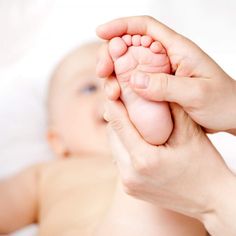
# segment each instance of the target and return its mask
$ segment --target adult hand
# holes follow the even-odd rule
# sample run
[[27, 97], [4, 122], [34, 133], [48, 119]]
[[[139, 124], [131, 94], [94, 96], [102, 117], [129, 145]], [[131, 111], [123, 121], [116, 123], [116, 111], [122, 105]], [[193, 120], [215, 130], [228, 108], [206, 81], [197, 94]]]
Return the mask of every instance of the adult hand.
[[[131, 17], [118, 19], [97, 27], [97, 35], [103, 39], [109, 40], [114, 37], [121, 36], [125, 34], [133, 34], [149, 35], [155, 40], [160, 41], [165, 47], [171, 63], [173, 75], [163, 74], [150, 74], [144, 77], [142, 73], [134, 74], [130, 84], [139, 95], [147, 99], [154, 101], [166, 101], [178, 103], [190, 115], [192, 119], [205, 128], [207, 132], [227, 131], [236, 135], [236, 82], [228, 75], [206, 54], [195, 44], [188, 39], [170, 29], [153, 18], [145, 16]], [[100, 58], [97, 68], [97, 72], [100, 77], [109, 77], [113, 71], [113, 64], [108, 52], [106, 44], [101, 51]], [[114, 80], [108, 80], [107, 86], [111, 98], [117, 98], [119, 94], [119, 89]]]
[[174, 126], [173, 133], [165, 145], [159, 146], [154, 146], [145, 142], [129, 120], [127, 113], [123, 105], [120, 101], [110, 101], [106, 109], [105, 118], [109, 122], [108, 126], [109, 130], [112, 149], [126, 192], [135, 197], [148, 201], [165, 208], [199, 219], [205, 226], [211, 235], [225, 235], [230, 236], [236, 235], [236, 230], [234, 221], [236, 212], [235, 202], [236, 192], [236, 178], [227, 167], [219, 154], [202, 130], [189, 117], [177, 104], [171, 104], [171, 108], [173, 116]]

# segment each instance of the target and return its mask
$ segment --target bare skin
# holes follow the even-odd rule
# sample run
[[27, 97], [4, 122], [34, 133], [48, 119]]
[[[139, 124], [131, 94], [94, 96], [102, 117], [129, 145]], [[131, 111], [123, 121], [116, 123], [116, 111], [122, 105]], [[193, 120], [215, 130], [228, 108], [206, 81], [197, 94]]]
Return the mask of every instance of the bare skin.
[[[120, 18], [102, 25], [97, 28], [97, 33], [100, 38], [107, 40], [127, 34], [136, 35], [134, 34], [149, 35], [154, 39], [159, 41], [164, 45], [170, 60], [173, 75], [163, 73], [153, 74], [149, 74], [150, 78], [149, 84], [146, 84], [148, 88], [141, 88], [133, 83], [129, 84], [135, 91], [140, 96], [151, 101], [165, 101], [179, 103], [195, 122], [204, 127], [206, 131], [212, 133], [221, 131], [225, 131], [236, 135], [236, 109], [232, 109], [236, 103], [236, 81], [223, 71], [216, 62], [209, 57], [206, 53], [190, 40], [174, 31], [152, 17], [146, 16], [136, 16], [134, 17]], [[97, 68], [97, 74], [101, 77], [109, 77], [112, 73], [114, 69], [111, 58], [105, 45], [101, 53], [99, 62]], [[119, 90], [113, 80], [107, 80], [114, 83], [106, 85], [113, 90], [107, 94], [115, 100]], [[223, 100], [221, 94], [227, 94]]]
[[152, 144], [158, 145], [166, 142], [169, 137], [173, 127], [170, 113], [168, 103], [164, 102], [155, 103], [147, 100], [137, 95], [129, 85], [132, 75], [136, 70], [151, 73], [170, 73], [171, 69], [169, 59], [163, 46], [157, 41], [153, 41], [151, 37], [138, 35], [124, 35], [122, 38], [118, 37], [111, 39], [108, 46], [110, 55], [114, 62], [114, 71], [121, 88], [121, 98], [125, 105], [129, 114], [131, 120], [145, 140]]
[[48, 141], [57, 157], [55, 161], [31, 167], [12, 178], [0, 182], [0, 233], [8, 233], [34, 222], [39, 222], [39, 235], [48, 236], [56, 235], [107, 236], [126, 236], [130, 235], [141, 236], [145, 235], [150, 236], [168, 235], [183, 236], [205, 236], [205, 231], [201, 224], [191, 218], [165, 210], [135, 199], [127, 195], [121, 187], [121, 181], [117, 174], [117, 169], [113, 162], [112, 156], [106, 134], [106, 123], [103, 118], [103, 105], [105, 98], [102, 87], [99, 80], [95, 78], [95, 71], [96, 57], [94, 56], [98, 49], [98, 45], [89, 44], [68, 56], [61, 64], [54, 74], [51, 82], [48, 105], [49, 111]]
[[108, 145], [106, 134], [106, 123], [103, 118], [103, 104], [104, 98], [100, 81], [95, 76], [96, 52], [99, 44], [90, 44], [70, 54], [59, 66], [54, 74], [50, 90], [49, 107], [49, 116], [48, 139], [57, 160], [31, 167], [11, 178], [0, 181], [0, 234], [8, 234], [31, 223], [39, 223], [39, 235], [47, 236], [58, 235], [74, 235], [91, 236], [94, 227], [101, 219], [109, 206], [114, 194], [117, 180], [117, 174]]
[[[110, 157], [92, 156], [84, 156], [79, 158], [77, 157], [59, 161], [59, 160], [46, 164], [33, 166], [5, 182], [4, 187], [2, 182], [0, 182], [1, 192], [5, 192], [5, 197], [10, 196], [13, 188], [17, 194], [17, 199], [12, 197], [11, 206], [22, 206], [22, 208], [17, 207], [12, 210], [8, 203], [10, 199], [0, 197], [0, 204], [2, 210], [0, 214], [1, 221], [0, 228], [0, 233], [10, 233], [18, 228], [33, 222], [39, 223], [39, 230], [38, 235], [48, 236], [57, 235], [77, 235], [90, 236], [96, 225], [106, 212], [114, 192], [116, 180], [116, 171]], [[36, 191], [27, 191], [28, 187]]]
[[[98, 27], [97, 32], [100, 37], [107, 40], [126, 34], [147, 34], [161, 41], [168, 53], [175, 76], [166, 74], [149, 74], [149, 82], [142, 89], [133, 82], [132, 86], [137, 94], [151, 101], [167, 101], [177, 103], [182, 107], [187, 114], [180, 110], [173, 115], [174, 120], [179, 120], [175, 126], [174, 130], [166, 145], [155, 147], [157, 153], [151, 148], [149, 152], [145, 142], [140, 138], [139, 134], [132, 135], [133, 126], [128, 120], [127, 113], [120, 103], [115, 102], [113, 105], [107, 106], [106, 117], [115, 133], [123, 144], [132, 162], [126, 165], [126, 171], [120, 171], [125, 178], [124, 184], [130, 194], [138, 198], [147, 200], [200, 219], [212, 235], [230, 235], [234, 236], [236, 232], [234, 218], [236, 210], [234, 204], [235, 194], [235, 174], [231, 172], [225, 164], [221, 156], [209, 141], [205, 134], [200, 136], [195, 134], [201, 134], [202, 130], [195, 132], [189, 128], [190, 120], [188, 115], [208, 132], [224, 131], [236, 135], [236, 125], [235, 120], [236, 88], [236, 82], [228, 75], [208, 56], [196, 45], [192, 42], [151, 17], [145, 16], [139, 16], [118, 19]], [[96, 72], [103, 77], [109, 76], [113, 70], [111, 59], [106, 50], [103, 50], [101, 60]], [[112, 100], [116, 100], [113, 95], [118, 93], [117, 86], [111, 86], [117, 80], [113, 79], [108, 88], [117, 88], [106, 92]], [[123, 162], [123, 148], [117, 159], [121, 166]], [[178, 178], [175, 173], [182, 173]], [[175, 103], [172, 107], [178, 108]], [[115, 153], [120, 153], [117, 148]], [[142, 181], [140, 176], [144, 177]], [[150, 158], [146, 158], [148, 154]]]
[[54, 235], [77, 235], [90, 236], [94, 230], [94, 228], [100, 221], [103, 217], [111, 203], [116, 184], [116, 171], [110, 157], [102, 158], [100, 156], [88, 157], [86, 156], [80, 159], [77, 158], [60, 161], [46, 166], [42, 169], [40, 181], [41, 189], [39, 201], [40, 207], [40, 213], [39, 218], [40, 228], [39, 235], [49, 236]]

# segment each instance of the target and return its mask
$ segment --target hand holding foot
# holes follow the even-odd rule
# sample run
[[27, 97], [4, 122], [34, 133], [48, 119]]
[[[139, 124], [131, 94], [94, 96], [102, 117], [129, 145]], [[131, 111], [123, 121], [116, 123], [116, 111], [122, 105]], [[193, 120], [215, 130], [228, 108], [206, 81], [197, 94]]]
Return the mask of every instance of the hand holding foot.
[[[141, 89], [133, 83], [133, 87], [136, 93], [144, 98], [154, 101], [162, 101], [175, 102], [182, 106], [187, 113], [192, 117], [192, 119], [205, 128], [208, 132], [227, 131], [236, 135], [236, 111], [235, 107], [236, 101], [236, 82], [228, 75], [207, 55], [196, 45], [188, 39], [177, 33], [153, 18], [145, 16], [131, 17], [118, 19], [98, 27], [97, 32], [98, 36], [109, 41], [112, 37], [122, 36], [126, 34], [136, 35], [134, 34], [149, 35], [155, 40], [159, 40], [166, 50], [169, 57], [172, 70], [175, 76], [172, 76], [165, 73], [157, 74], [150, 74], [149, 84], [146, 83], [147, 88]], [[113, 71], [112, 60], [107, 50], [102, 50], [101, 57], [97, 69], [98, 74], [102, 77], [108, 77]], [[113, 92], [117, 93], [117, 89]], [[139, 78], [139, 84], [141, 83]]]

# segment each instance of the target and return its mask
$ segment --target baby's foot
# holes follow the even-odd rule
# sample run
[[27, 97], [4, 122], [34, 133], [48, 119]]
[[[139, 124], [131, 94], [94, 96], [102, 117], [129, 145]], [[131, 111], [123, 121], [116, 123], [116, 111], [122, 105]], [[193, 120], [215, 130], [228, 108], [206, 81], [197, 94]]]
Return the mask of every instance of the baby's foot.
[[112, 39], [109, 43], [109, 52], [114, 62], [115, 73], [121, 88], [121, 98], [127, 109], [130, 118], [133, 123], [145, 140], [152, 144], [158, 145], [166, 142], [172, 130], [173, 125], [169, 108], [168, 103], [162, 102], [155, 103], [144, 99], [137, 95], [129, 86], [129, 82], [132, 75], [136, 70], [151, 73], [170, 73], [171, 69], [169, 59], [163, 46], [157, 41], [153, 41], [151, 37], [147, 36], [133, 35], [135, 36], [125, 35], [122, 38], [118, 37]]

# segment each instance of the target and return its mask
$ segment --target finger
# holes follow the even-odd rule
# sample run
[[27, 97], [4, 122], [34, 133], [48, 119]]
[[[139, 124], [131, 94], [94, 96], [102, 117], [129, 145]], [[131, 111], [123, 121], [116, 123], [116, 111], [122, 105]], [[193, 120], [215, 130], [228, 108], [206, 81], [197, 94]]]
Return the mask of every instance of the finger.
[[176, 32], [166, 26], [155, 19], [149, 16], [134, 16], [136, 17], [131, 17], [121, 18], [111, 21], [105, 24], [99, 26], [96, 31], [98, 36], [101, 38], [108, 40], [114, 37], [120, 37], [126, 34], [135, 35], [137, 34], [142, 35], [150, 35], [153, 39], [158, 40], [168, 49], [168, 48], [175, 40], [178, 35]]
[[132, 165], [132, 167], [135, 171], [135, 172], [143, 175], [149, 175], [150, 168], [153, 166], [157, 166], [158, 160], [159, 151], [159, 147], [151, 145], [144, 140], [136, 129], [133, 125], [129, 119], [127, 112], [123, 104], [119, 101], [111, 101], [107, 103], [106, 112], [106, 120], [108, 120], [108, 127], [113, 130], [117, 137], [123, 145], [129, 155], [128, 156]]
[[111, 147], [112, 155], [114, 159], [114, 163], [115, 163], [120, 175], [120, 177], [127, 193], [132, 194], [136, 193], [136, 186], [141, 182], [142, 178], [139, 174], [134, 167], [134, 165], [133, 161], [130, 157], [129, 153], [128, 152], [113, 129], [109, 126], [107, 127], [108, 139]]
[[176, 145], [183, 145], [183, 144], [188, 142], [192, 139], [197, 137], [198, 136], [203, 134], [203, 131], [202, 131], [200, 126], [195, 123], [188, 114], [184, 111], [182, 107], [175, 103], [170, 103], [170, 108], [171, 110], [174, 127], [172, 134], [169, 140], [168, 141], [169, 144]]
[[116, 101], [115, 100], [119, 99], [121, 92], [120, 86], [117, 80], [114, 76], [110, 76], [108, 80], [105, 81], [104, 87], [106, 94], [108, 98], [108, 99], [112, 100]]
[[111, 126], [108, 126], [107, 129], [108, 138], [110, 145], [113, 158], [118, 167], [121, 171], [125, 169], [131, 164], [128, 153], [124, 146]]
[[110, 76], [113, 72], [114, 68], [113, 62], [110, 56], [108, 49], [108, 45], [107, 43], [103, 43], [103, 44], [100, 48], [98, 55], [98, 60], [96, 68], [96, 72], [97, 76], [101, 77], [103, 77], [101, 78]]
[[202, 100], [203, 96], [206, 96], [205, 92], [207, 87], [210, 80], [203, 78], [179, 77], [167, 74], [162, 73], [158, 73], [148, 74], [142, 72], [138, 72], [133, 74], [130, 82], [131, 87], [133, 88], [135, 92], [144, 98], [153, 101], [163, 101], [174, 102], [179, 104], [184, 107], [194, 107], [197, 103], [197, 101]]
[[108, 101], [105, 107], [106, 120], [108, 121], [108, 126], [110, 126], [114, 131], [117, 135], [129, 153], [137, 150], [143, 145], [148, 145], [143, 139], [138, 132], [129, 119], [128, 114], [124, 106], [121, 102], [122, 101]]

